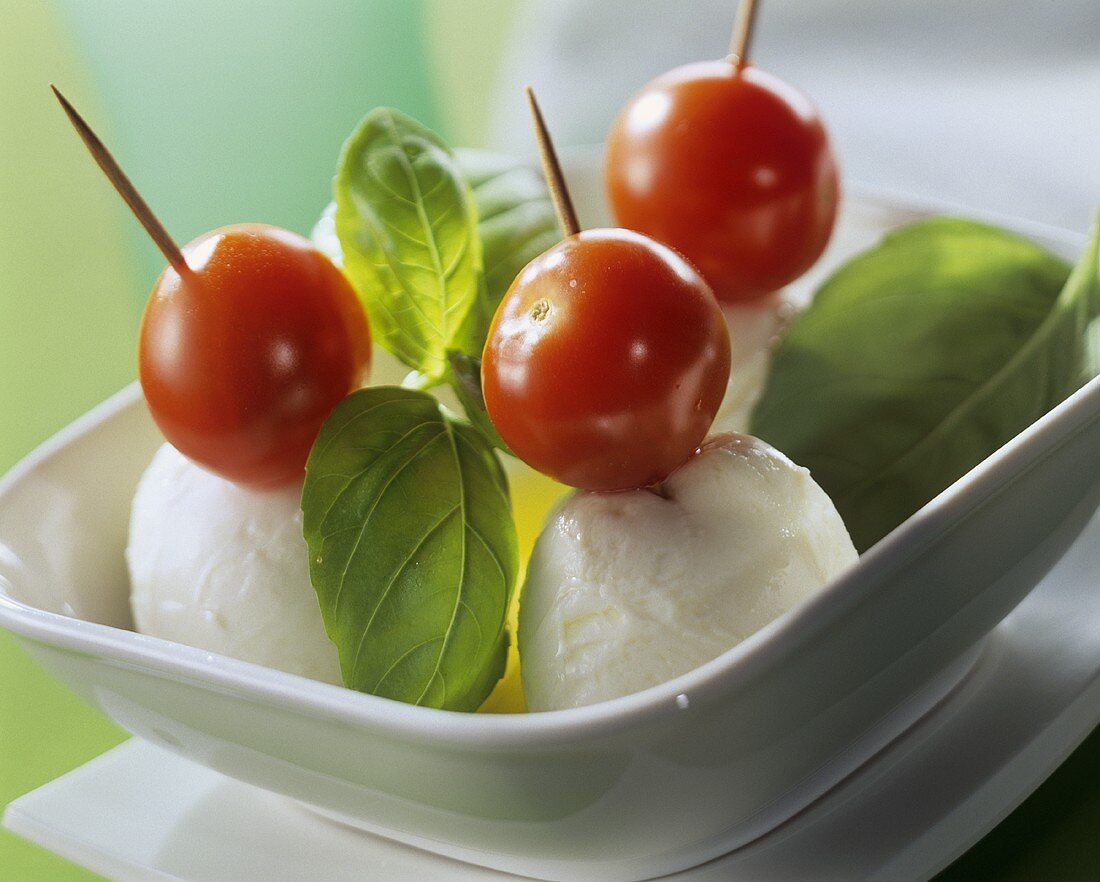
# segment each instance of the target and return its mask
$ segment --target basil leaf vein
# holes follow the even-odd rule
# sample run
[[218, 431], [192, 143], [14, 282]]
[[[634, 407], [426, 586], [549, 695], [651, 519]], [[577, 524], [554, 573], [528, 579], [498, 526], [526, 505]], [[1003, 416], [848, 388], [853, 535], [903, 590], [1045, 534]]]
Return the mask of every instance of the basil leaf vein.
[[[484, 150], [462, 149], [454, 151], [454, 159], [474, 204], [482, 268], [467, 315], [445, 347], [479, 358], [494, 312], [514, 279], [528, 263], [560, 239], [549, 192], [536, 169], [509, 156]], [[420, 363], [426, 354], [417, 334], [408, 341], [403, 340], [398, 327], [405, 318], [393, 305], [394, 297], [375, 297], [382, 284], [378, 276], [387, 269], [361, 268], [354, 261], [348, 271], [361, 294], [383, 344], [406, 363], [427, 375], [431, 384], [440, 381], [434, 349], [430, 365], [436, 372], [425, 371]], [[335, 203], [328, 205], [313, 231], [314, 242], [338, 265], [345, 265], [344, 247], [337, 231]], [[347, 210], [353, 214], [362, 212], [364, 217], [345, 221], [345, 236], [362, 237], [368, 244], [380, 235], [373, 225], [371, 204], [347, 199]], [[355, 150], [350, 139], [340, 166], [342, 172], [362, 150]], [[342, 187], [338, 176], [337, 189]]]
[[865, 549], [1075, 390], [1089, 376], [1086, 328], [1100, 309], [1096, 288], [1096, 231], [1077, 270], [1024, 239], [986, 225], [955, 218], [938, 218], [909, 226], [887, 236], [879, 246], [853, 259], [823, 284], [809, 309], [793, 323], [776, 351], [768, 383], [753, 416], [752, 431], [811, 470], [843, 515], [857, 548]]
[[376, 338], [404, 363], [436, 380], [445, 372], [445, 351], [467, 336], [467, 316], [476, 307], [483, 281], [481, 246], [473, 200], [450, 149], [437, 135], [400, 112], [380, 107], [367, 115], [344, 145], [335, 182], [335, 231], [340, 243], [345, 270], [364, 303]]
[[505, 622], [516, 580], [518, 553], [506, 478], [492, 449], [471, 426], [448, 417], [429, 394], [396, 387], [378, 387], [357, 391], [336, 408], [323, 428], [308, 462], [303, 498], [303, 528], [310, 554], [310, 572], [328, 634], [338, 649], [345, 686], [410, 703], [467, 711], [477, 710], [503, 672], [508, 643]]

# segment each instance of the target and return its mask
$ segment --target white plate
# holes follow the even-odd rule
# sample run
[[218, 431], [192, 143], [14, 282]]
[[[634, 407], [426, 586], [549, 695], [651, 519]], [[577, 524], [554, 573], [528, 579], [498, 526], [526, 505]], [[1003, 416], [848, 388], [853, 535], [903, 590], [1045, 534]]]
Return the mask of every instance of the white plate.
[[[931, 878], [1015, 808], [1100, 721], [1100, 516], [1096, 517], [1056, 568], [994, 632], [974, 670], [960, 687], [895, 743], [792, 820], [748, 846], [697, 869], [671, 877], [679, 882], [790, 882], [809, 879], [914, 882]], [[374, 879], [390, 882], [490, 882], [515, 878], [446, 859], [320, 819], [281, 797], [240, 783], [137, 739], [11, 804], [3, 820], [7, 828], [118, 882], [298, 882], [303, 879], [349, 882]]]
[[[313, 805], [328, 814], [416, 846], [498, 869], [550, 879], [630, 882], [684, 870], [751, 842], [793, 816], [868, 761], [936, 703], [967, 672], [990, 632], [1062, 557], [1100, 502], [1100, 386], [1098, 379], [1061, 405], [907, 521], [820, 594], [717, 659], [667, 684], [599, 705], [552, 713], [491, 717], [416, 708], [130, 632], [122, 551], [132, 487], [159, 440], [134, 388], [121, 394], [46, 444], [0, 482], [0, 620], [45, 667], [131, 732], [220, 772]], [[928, 208], [857, 196], [844, 203], [836, 239], [819, 273], [895, 225], [921, 216]], [[573, 185], [585, 218], [596, 216], [600, 192], [594, 166], [576, 162]], [[1001, 220], [1073, 260], [1081, 238]]]

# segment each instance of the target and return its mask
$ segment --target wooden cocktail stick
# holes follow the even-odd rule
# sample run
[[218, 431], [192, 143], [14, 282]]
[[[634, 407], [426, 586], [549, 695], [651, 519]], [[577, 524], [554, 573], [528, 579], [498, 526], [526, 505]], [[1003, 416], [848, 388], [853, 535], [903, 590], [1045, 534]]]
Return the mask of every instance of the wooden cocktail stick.
[[730, 57], [739, 70], [747, 64], [750, 48], [757, 4], [756, 0], [740, 0], [730, 44]]
[[557, 155], [533, 90], [530, 86], [525, 86], [525, 92], [535, 130], [542, 166], [562, 232], [566, 237], [576, 235], [581, 230]]
[[52, 82], [50, 87], [80, 137], [96, 162], [173, 268], [181, 274], [189, 270], [181, 250], [141, 196], [105, 146], [82, 117]]

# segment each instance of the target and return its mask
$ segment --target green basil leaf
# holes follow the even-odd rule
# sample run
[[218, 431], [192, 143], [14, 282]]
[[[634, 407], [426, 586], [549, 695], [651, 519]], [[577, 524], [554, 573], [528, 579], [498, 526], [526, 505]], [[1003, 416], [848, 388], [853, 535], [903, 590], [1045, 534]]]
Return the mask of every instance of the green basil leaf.
[[445, 355], [447, 348], [465, 348], [483, 320], [479, 314], [471, 331], [468, 318], [474, 308], [484, 309], [482, 257], [476, 210], [470, 192], [450, 150], [436, 134], [396, 111], [382, 107], [369, 113], [344, 145], [334, 186], [336, 206], [335, 227], [341, 246], [345, 271], [364, 302], [375, 338], [406, 364], [432, 378], [441, 378], [446, 370]]
[[[479, 285], [477, 299], [456, 339], [465, 355], [479, 356], [494, 312], [512, 282], [529, 262], [556, 243], [560, 236], [550, 196], [542, 177], [534, 168], [506, 155], [474, 149], [459, 149], [454, 152], [458, 166], [471, 190], [478, 217], [478, 233], [481, 241], [484, 285]], [[316, 245], [338, 265], [343, 265], [343, 251], [336, 230], [336, 203], [330, 203], [313, 229], [312, 237]]]
[[1085, 333], [1085, 357], [1080, 386], [1100, 375], [1100, 211], [1098, 211], [1089, 241], [1066, 287], [1074, 286], [1088, 289], [1088, 295], [1076, 293], [1069, 295], [1074, 297], [1088, 296], [1090, 305], [1087, 310], [1091, 320]]
[[482, 390], [480, 359], [471, 357], [452, 349], [448, 354], [450, 369], [450, 384], [458, 400], [464, 409], [468, 419], [490, 444], [505, 453], [514, 455], [500, 436], [487, 413]]
[[1082, 261], [1067, 283], [1068, 266], [1036, 245], [1004, 231], [963, 219], [939, 218], [913, 225], [888, 235], [879, 246], [853, 259], [822, 286], [808, 310], [793, 323], [775, 353], [770, 379], [753, 415], [752, 431], [810, 470], [841, 512], [858, 549], [867, 548], [1081, 385], [1087, 364], [1085, 329], [1100, 307], [1096, 286], [1096, 232]]
[[[482, 150], [460, 149], [455, 151], [459, 165], [472, 190], [478, 213], [478, 226], [481, 239], [490, 319], [513, 281], [530, 261], [557, 243], [561, 237], [550, 196], [542, 174], [532, 166], [505, 155]], [[484, 342], [484, 334], [480, 346], [468, 354], [479, 356]]]
[[310, 577], [318, 596], [327, 632], [338, 649], [344, 682], [350, 688], [411, 703], [464, 711], [477, 710], [503, 672], [508, 643], [505, 624], [518, 569], [517, 543], [506, 478], [494, 452], [470, 426], [445, 416], [432, 395], [398, 387], [374, 387], [355, 392], [336, 408], [322, 428], [308, 461], [302, 502], [304, 533], [310, 553]]

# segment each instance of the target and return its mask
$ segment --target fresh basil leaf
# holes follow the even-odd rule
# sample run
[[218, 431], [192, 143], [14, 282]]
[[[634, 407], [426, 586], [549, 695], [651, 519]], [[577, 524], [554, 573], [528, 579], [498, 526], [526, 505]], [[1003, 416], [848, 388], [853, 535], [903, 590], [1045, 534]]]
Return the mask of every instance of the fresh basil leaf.
[[[473, 149], [459, 149], [454, 152], [458, 166], [471, 190], [478, 218], [477, 226], [481, 242], [484, 285], [479, 286], [477, 299], [455, 341], [467, 356], [480, 356], [493, 314], [512, 282], [529, 262], [556, 243], [560, 237], [550, 196], [542, 177], [533, 167], [503, 154]], [[343, 265], [343, 252], [336, 232], [335, 203], [331, 203], [325, 210], [311, 233], [315, 244], [338, 265]]]
[[366, 306], [375, 338], [406, 364], [432, 378], [441, 378], [446, 368], [445, 353], [448, 348], [464, 348], [483, 321], [479, 314], [471, 331], [468, 317], [472, 309], [484, 310], [481, 242], [477, 230], [477, 214], [469, 189], [448, 147], [437, 135], [401, 113], [384, 107], [369, 113], [344, 145], [334, 186], [336, 206], [335, 229], [341, 245], [344, 269]]
[[1069, 295], [1074, 297], [1087, 296], [1090, 304], [1087, 311], [1091, 320], [1085, 333], [1085, 359], [1081, 379], [1081, 386], [1100, 374], [1100, 211], [1098, 211], [1091, 236], [1067, 286], [1069, 288], [1074, 286], [1088, 289], [1087, 295], [1076, 293]]
[[886, 236], [881, 245], [853, 259], [822, 286], [808, 310], [795, 320], [776, 351], [769, 381], [753, 416], [752, 431], [810, 470], [841, 512], [858, 549], [867, 548], [1081, 385], [1086, 364], [1085, 327], [1100, 307], [1096, 293], [1096, 233], [1080, 265], [1067, 283], [1068, 266], [1032, 243], [996, 228], [961, 219], [939, 218], [913, 225]]
[[500, 436], [487, 413], [482, 390], [480, 359], [471, 357], [452, 349], [448, 354], [450, 369], [450, 383], [471, 424], [478, 430], [489, 443], [501, 451], [512, 455], [512, 452]]
[[344, 682], [350, 688], [415, 704], [465, 711], [477, 710], [503, 672], [508, 643], [505, 624], [518, 570], [517, 542], [506, 478], [494, 452], [470, 425], [447, 418], [432, 395], [398, 387], [373, 387], [355, 392], [336, 408], [322, 428], [308, 461], [302, 502], [312, 584], [317, 592], [327, 632], [338, 649]]
[[[557, 243], [561, 237], [549, 192], [541, 173], [532, 166], [505, 155], [482, 150], [458, 149], [456, 155], [460, 167], [472, 190], [478, 213], [478, 226], [481, 239], [490, 319], [513, 281], [530, 261]], [[480, 355], [481, 347], [467, 354]]]

